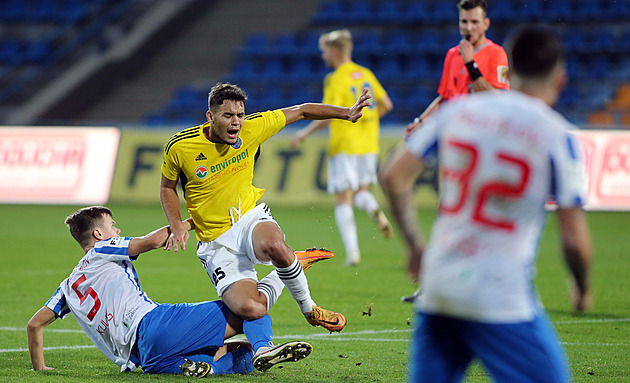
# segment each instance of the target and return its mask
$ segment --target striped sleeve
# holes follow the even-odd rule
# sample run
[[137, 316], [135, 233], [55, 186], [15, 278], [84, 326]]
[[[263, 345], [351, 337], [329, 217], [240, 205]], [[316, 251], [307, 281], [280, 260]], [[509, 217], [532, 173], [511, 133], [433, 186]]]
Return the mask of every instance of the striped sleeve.
[[112, 261], [131, 260], [135, 259], [135, 256], [133, 259], [129, 257], [128, 249], [131, 237], [114, 237], [106, 240], [100, 241], [95, 244], [94, 251], [97, 255], [108, 261]]
[[[59, 317], [63, 319], [71, 312], [67, 304], [65, 296], [62, 291], [61, 287], [58, 287], [56, 291], [46, 303], [45, 306], [49, 308]], [[65, 279], [63, 283], [66, 283]]]

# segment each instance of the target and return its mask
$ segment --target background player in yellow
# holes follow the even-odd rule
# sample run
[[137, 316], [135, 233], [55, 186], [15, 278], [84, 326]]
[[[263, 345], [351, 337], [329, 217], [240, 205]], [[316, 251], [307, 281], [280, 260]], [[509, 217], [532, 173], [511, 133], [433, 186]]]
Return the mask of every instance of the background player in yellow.
[[393, 103], [382, 86], [370, 70], [353, 62], [352, 57], [353, 42], [351, 34], [346, 28], [323, 34], [318, 42], [325, 64], [335, 70], [324, 79], [323, 103], [349, 107], [354, 103], [362, 89], [368, 88], [375, 102], [369, 107], [365, 109], [363, 118], [355, 125], [341, 120], [326, 120], [314, 121], [304, 128], [299, 130], [292, 141], [293, 148], [312, 133], [325, 127], [330, 126], [328, 170], [328, 192], [337, 194], [337, 204], [335, 208], [335, 217], [346, 251], [346, 265], [357, 265], [360, 261], [360, 255], [357, 231], [353, 209], [353, 204], [370, 215], [383, 235], [388, 238], [392, 235], [391, 226], [369, 188], [377, 182], [376, 172], [378, 163], [380, 118], [393, 109]]
[[[231, 84], [217, 84], [211, 90], [208, 103], [207, 122], [199, 126], [187, 129], [173, 136], [165, 145], [160, 191], [161, 203], [173, 232], [166, 245], [167, 249], [184, 248], [189, 235], [181, 226], [180, 202], [176, 187], [178, 179], [182, 181], [187, 207], [196, 227], [196, 235], [199, 242], [197, 253], [221, 298], [235, 313], [248, 321], [263, 317], [278, 298], [285, 285], [310, 323], [315, 326], [322, 326], [331, 331], [340, 331], [347, 322], [343, 315], [317, 307], [311, 296], [301, 262], [285, 242], [284, 234], [271, 215], [269, 207], [265, 203], [255, 204], [265, 191], [252, 185], [255, 156], [258, 146], [287, 125], [303, 119], [325, 119], [336, 118], [356, 122], [362, 115], [362, 110], [370, 104], [368, 90], [364, 90], [354, 105], [347, 107], [310, 103], [245, 116], [246, 93], [236, 86]], [[254, 265], [258, 263], [276, 266], [275, 270], [259, 282]]]

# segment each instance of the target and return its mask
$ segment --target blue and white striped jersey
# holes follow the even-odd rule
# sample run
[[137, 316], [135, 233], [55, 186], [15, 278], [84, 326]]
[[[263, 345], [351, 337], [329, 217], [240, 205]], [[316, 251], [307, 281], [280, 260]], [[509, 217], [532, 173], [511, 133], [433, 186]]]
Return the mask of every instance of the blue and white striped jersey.
[[485, 92], [446, 105], [407, 140], [407, 150], [428, 165], [440, 164], [440, 201], [437, 219], [423, 257], [421, 274], [422, 298], [418, 303], [421, 310], [485, 322], [500, 323], [531, 320], [541, 307], [533, 285], [538, 244], [546, 219], [545, 204], [551, 196], [560, 208], [580, 207], [584, 204], [586, 185], [578, 140], [569, 132], [574, 127], [540, 100], [515, 91], [505, 93]]
[[124, 370], [136, 368], [135, 364], [129, 361], [131, 350], [136, 340], [137, 327], [143, 317], [157, 306], [141, 289], [138, 278], [128, 253], [130, 237], [115, 237], [96, 243], [94, 248], [89, 250], [74, 269], [68, 278], [64, 280], [46, 305], [63, 319], [71, 312], [87, 335], [106, 356]]

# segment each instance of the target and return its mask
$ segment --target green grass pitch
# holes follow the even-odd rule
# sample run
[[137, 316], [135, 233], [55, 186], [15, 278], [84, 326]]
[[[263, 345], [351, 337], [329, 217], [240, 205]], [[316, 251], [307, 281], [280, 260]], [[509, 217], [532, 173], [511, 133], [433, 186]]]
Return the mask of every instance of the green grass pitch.
[[[296, 250], [322, 245], [338, 253], [338, 257], [317, 264], [307, 272], [312, 295], [318, 304], [346, 315], [349, 323], [340, 334], [331, 334], [307, 324], [290, 295], [285, 292], [270, 312], [274, 322], [275, 341], [304, 340], [313, 344], [314, 352], [303, 361], [281, 365], [264, 373], [256, 372], [248, 376], [224, 376], [211, 378], [221, 382], [400, 382], [405, 381], [410, 332], [408, 323], [412, 310], [411, 306], [400, 302], [400, 297], [413, 292], [414, 286], [406, 277], [400, 238], [382, 239], [365, 213], [356, 212], [363, 262], [356, 268], [344, 268], [343, 249], [335, 224], [332, 207], [293, 208], [272, 206], [272, 212], [287, 235], [287, 243]], [[30, 372], [25, 327], [30, 317], [43, 305], [81, 257], [81, 250], [69, 234], [62, 220], [77, 207], [0, 205], [0, 287], [0, 382], [139, 382], [148, 381], [181, 382], [191, 380], [181, 376], [154, 376], [137, 372], [123, 373], [94, 347], [71, 316], [50, 325], [44, 335], [47, 365], [56, 369], [49, 372]], [[567, 274], [560, 257], [555, 218], [552, 213], [541, 242], [536, 283], [543, 301], [565, 345], [576, 382], [629, 382], [630, 378], [630, 258], [630, 213], [589, 213], [588, 217], [594, 240], [594, 259], [592, 281], [595, 304], [586, 315], [572, 315], [567, 296]], [[135, 264], [143, 287], [154, 301], [167, 303], [198, 301], [216, 299], [216, 293], [195, 255], [195, 242], [191, 239], [185, 252], [175, 253], [158, 250], [142, 255]], [[140, 236], [166, 223], [159, 205], [122, 205], [110, 204], [123, 235]], [[469, 371], [466, 382], [487, 382], [484, 369], [475, 364]], [[419, 212], [425, 233], [429, 231], [434, 209], [426, 208]], [[261, 267], [258, 272], [261, 277], [272, 269]]]

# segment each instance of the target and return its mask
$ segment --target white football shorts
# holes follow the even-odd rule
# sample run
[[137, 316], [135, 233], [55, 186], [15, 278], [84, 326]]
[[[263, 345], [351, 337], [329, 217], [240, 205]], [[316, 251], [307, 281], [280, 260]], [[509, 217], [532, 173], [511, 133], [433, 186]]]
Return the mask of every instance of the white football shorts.
[[273, 218], [267, 205], [262, 203], [244, 214], [233, 226], [215, 240], [208, 242], [198, 242], [197, 255], [204, 266], [220, 298], [226, 288], [235, 282], [244, 279], [252, 279], [258, 281], [255, 264], [271, 265], [271, 262], [262, 262], [256, 258], [253, 247], [252, 234], [254, 227], [261, 222], [272, 222], [278, 224]]
[[350, 189], [355, 191], [364, 186], [372, 185], [377, 183], [377, 176], [378, 154], [374, 153], [359, 155], [349, 155], [342, 153], [328, 158], [327, 164], [328, 168], [328, 179], [327, 192], [333, 194]]

